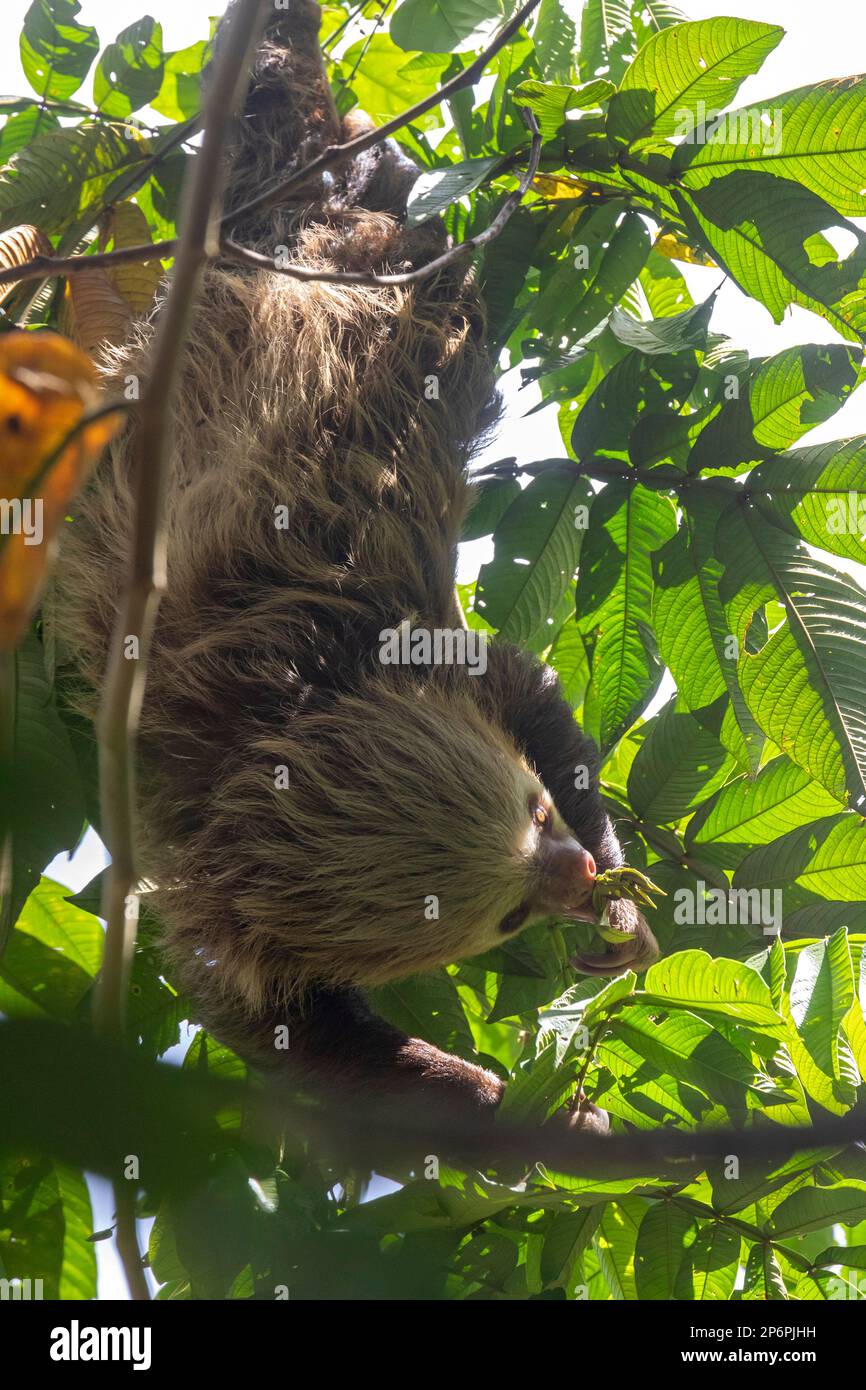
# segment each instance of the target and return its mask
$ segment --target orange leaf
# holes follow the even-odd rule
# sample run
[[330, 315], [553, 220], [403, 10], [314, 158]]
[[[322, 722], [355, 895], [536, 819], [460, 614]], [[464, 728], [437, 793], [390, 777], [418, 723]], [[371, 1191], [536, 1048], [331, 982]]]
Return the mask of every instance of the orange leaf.
[[117, 412], [81, 425], [81, 421], [100, 404], [96, 372], [90, 360], [67, 340], [54, 333], [13, 332], [0, 337], [0, 650], [11, 648], [22, 638], [42, 585], [55, 539], [71, 499], [81, 486], [102, 448], [122, 424], [123, 412]]

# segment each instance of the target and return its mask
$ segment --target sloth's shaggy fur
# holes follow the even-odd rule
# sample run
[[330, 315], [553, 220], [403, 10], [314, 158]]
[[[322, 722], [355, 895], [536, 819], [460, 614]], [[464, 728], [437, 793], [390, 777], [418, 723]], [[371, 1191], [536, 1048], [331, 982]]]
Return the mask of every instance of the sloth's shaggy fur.
[[[464, 470], [471, 450], [496, 417], [496, 402], [477, 294], [464, 264], [410, 288], [364, 288], [291, 279], [224, 265], [208, 269], [195, 317], [175, 414], [167, 504], [167, 591], [159, 609], [142, 715], [139, 786], [143, 873], [155, 884], [171, 968], [221, 1034], [236, 1044], [284, 1007], [321, 989], [383, 981], [473, 954], [497, 943], [499, 924], [526, 896], [530, 871], [524, 851], [530, 793], [556, 781], [559, 753], [547, 745], [562, 737], [560, 809], [601, 862], [619, 862], [618, 846], [595, 790], [574, 799], [570, 768], [592, 756], [546, 675], [515, 651], [493, 649], [488, 676], [382, 666], [378, 634], [407, 620], [428, 628], [453, 627], [455, 547], [470, 496]], [[392, 147], [304, 190], [303, 202], [239, 221], [236, 238], [270, 255], [281, 245], [305, 267], [393, 269], [422, 262], [444, 244], [438, 223], [405, 232], [399, 219], [412, 174]], [[317, 48], [318, 5], [296, 0], [269, 22], [228, 173], [227, 205], [236, 208], [340, 133]], [[95, 693], [103, 676], [130, 537], [132, 427], [112, 448], [77, 506], [63, 548], [57, 611], [65, 643]], [[108, 387], [146, 375], [156, 311], [105, 364]], [[546, 733], [534, 741], [534, 708]]]

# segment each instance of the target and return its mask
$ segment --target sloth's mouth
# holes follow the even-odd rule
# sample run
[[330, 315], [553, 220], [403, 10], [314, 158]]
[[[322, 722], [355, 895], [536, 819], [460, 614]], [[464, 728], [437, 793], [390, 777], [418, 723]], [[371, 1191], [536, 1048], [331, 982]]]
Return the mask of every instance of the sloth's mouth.
[[602, 920], [601, 915], [589, 904], [583, 907], [563, 911], [560, 915], [565, 921], [586, 923], [596, 926], [600, 924]]

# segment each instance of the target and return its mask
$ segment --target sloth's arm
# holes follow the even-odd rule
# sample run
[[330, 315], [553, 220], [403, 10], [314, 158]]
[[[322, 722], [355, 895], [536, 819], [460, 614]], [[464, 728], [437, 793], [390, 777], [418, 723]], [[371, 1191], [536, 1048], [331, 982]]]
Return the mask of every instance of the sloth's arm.
[[[325, 1095], [339, 1103], [363, 1102], [365, 1116], [399, 1121], [426, 1130], [448, 1122], [471, 1133], [491, 1120], [503, 1093], [503, 1084], [494, 1074], [402, 1032], [375, 1014], [359, 990], [322, 988], [314, 991], [300, 1012], [277, 1006], [255, 1018], [229, 996], [203, 994], [197, 1017], [213, 1035], [262, 1072]], [[288, 1047], [282, 1044], [287, 1027]]]
[[[504, 1092], [504, 1083], [491, 1072], [403, 1032], [376, 1015], [358, 989], [321, 989], [314, 991], [300, 1015], [277, 1007], [255, 1019], [224, 996], [205, 996], [198, 1018], [218, 1039], [267, 1076], [309, 1089], [340, 1109], [363, 1107], [363, 1122], [374, 1136], [377, 1125], [394, 1126], [390, 1139], [397, 1150], [402, 1132], [404, 1149], [416, 1154], [420, 1143], [440, 1142], [442, 1151], [459, 1155], [462, 1141], [485, 1140]], [[603, 1135], [609, 1129], [606, 1113], [580, 1095], [580, 1102], [554, 1116], [550, 1123]], [[281, 1044], [286, 1025], [288, 1029], [288, 1048]]]
[[[514, 646], [492, 643], [488, 649], [488, 669], [484, 675], [473, 677], [480, 700], [521, 748], [552, 796], [558, 810], [582, 845], [593, 855], [599, 872], [624, 864], [624, 854], [598, 788], [598, 755], [594, 743], [582, 732], [562, 694], [554, 672]], [[631, 939], [621, 945], [610, 945], [604, 954], [579, 957], [576, 962], [583, 973], [611, 975], [628, 968], [643, 969], [659, 956], [658, 946], [647, 922], [632, 902], [623, 899], [610, 905], [609, 916], [612, 926], [631, 932]]]

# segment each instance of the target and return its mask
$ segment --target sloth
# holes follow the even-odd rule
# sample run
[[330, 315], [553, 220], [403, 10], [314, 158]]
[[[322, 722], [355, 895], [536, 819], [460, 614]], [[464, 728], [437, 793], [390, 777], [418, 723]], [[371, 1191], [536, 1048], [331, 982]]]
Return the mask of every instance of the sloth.
[[[403, 1033], [375, 1014], [363, 990], [483, 953], [544, 918], [588, 920], [595, 875], [624, 861], [598, 788], [596, 756], [548, 669], [514, 646], [491, 641], [484, 673], [456, 665], [385, 663], [381, 635], [406, 625], [427, 631], [455, 629], [461, 620], [453, 595], [457, 545], [473, 493], [466, 466], [497, 420], [498, 405], [478, 290], [465, 258], [405, 287], [304, 280], [219, 260], [205, 271], [175, 409], [166, 504], [167, 585], [153, 632], [137, 751], [140, 869], [153, 890], [170, 977], [192, 1000], [197, 1020], [254, 1066], [330, 1095], [436, 1116], [492, 1117], [504, 1087], [492, 1072]], [[406, 226], [406, 198], [418, 171], [391, 141], [298, 187], [291, 199], [245, 213], [245, 205], [324, 148], [367, 128], [357, 112], [340, 122], [323, 66], [315, 0], [294, 0], [268, 17], [228, 157], [225, 198], [237, 243], [318, 271], [400, 272], [423, 266], [447, 246], [440, 221]], [[60, 637], [81, 677], [81, 709], [95, 714], [131, 542], [133, 420], [108, 450], [75, 508], [62, 543], [56, 609]], [[634, 903], [613, 903], [610, 921], [629, 938], [576, 962], [588, 974], [607, 975], [647, 965], [658, 954], [651, 931]], [[131, 375], [144, 379], [164, 290], [151, 315], [103, 359], [106, 389], [119, 391]], [[572, 1107], [568, 1123], [604, 1124], [589, 1102]], [[289, 1047], [275, 1042], [288, 1024]]]

